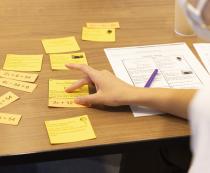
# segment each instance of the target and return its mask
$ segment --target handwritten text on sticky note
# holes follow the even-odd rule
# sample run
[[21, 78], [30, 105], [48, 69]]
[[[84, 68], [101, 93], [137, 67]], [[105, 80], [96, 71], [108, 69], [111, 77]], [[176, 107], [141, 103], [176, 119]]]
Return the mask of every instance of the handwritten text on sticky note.
[[21, 115], [17, 114], [2, 113], [0, 113], [0, 123], [2, 124], [17, 125], [18, 125], [19, 122], [21, 118]]
[[0, 96], [0, 108], [2, 108], [15, 101], [18, 99], [19, 99], [19, 97], [13, 93], [12, 92], [8, 92], [4, 94], [5, 95]]
[[82, 107], [84, 106], [80, 105], [74, 103], [74, 99], [79, 96], [85, 96], [89, 94], [88, 85], [85, 85], [79, 89], [78, 89], [71, 93], [66, 93], [65, 90], [67, 88], [77, 80], [56, 80], [50, 79], [49, 82], [49, 101], [48, 106], [53, 107]]
[[17, 72], [13, 71], [0, 70], [0, 76], [4, 78], [6, 78], [22, 81], [31, 82], [35, 82], [36, 78], [37, 80], [38, 74], [30, 73]]
[[51, 144], [67, 143], [71, 142], [75, 142], [85, 140], [92, 139], [96, 138], [96, 137], [89, 119], [87, 115], [85, 115], [81, 116], [72, 118], [64, 119], [57, 120], [45, 121], [45, 123], [50, 141]]
[[19, 90], [29, 92], [33, 92], [33, 91], [37, 86], [37, 84], [25, 82], [15, 80], [11, 79], [4, 78], [0, 78], [0, 86], [2, 86], [10, 88]]

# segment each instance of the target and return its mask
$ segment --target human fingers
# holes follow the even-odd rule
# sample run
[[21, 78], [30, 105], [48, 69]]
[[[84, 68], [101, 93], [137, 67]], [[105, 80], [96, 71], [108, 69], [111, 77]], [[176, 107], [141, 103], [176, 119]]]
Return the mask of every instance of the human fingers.
[[87, 65], [83, 64], [66, 64], [66, 67], [70, 69], [79, 70], [86, 74], [91, 78], [94, 78], [95, 74], [96, 76], [99, 71]]
[[82, 79], [77, 81], [67, 88], [66, 87], [65, 92], [68, 92], [66, 93], [72, 92], [77, 89], [83, 86], [84, 85], [92, 83], [89, 77], [86, 77]]
[[85, 105], [83, 106], [88, 106], [88, 107], [92, 105], [102, 104], [100, 100], [100, 97], [98, 93], [94, 93], [96, 94], [92, 94], [85, 96], [81, 96], [74, 99], [76, 100], [74, 100], [76, 104]]

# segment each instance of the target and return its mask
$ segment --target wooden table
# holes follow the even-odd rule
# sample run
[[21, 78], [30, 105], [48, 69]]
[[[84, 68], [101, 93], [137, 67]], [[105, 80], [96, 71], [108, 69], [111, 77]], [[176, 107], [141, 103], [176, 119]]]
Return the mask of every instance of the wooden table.
[[[25, 54], [44, 54], [43, 66], [37, 81], [39, 87], [32, 93], [28, 93], [11, 89], [0, 87], [0, 95], [10, 90], [19, 95], [21, 99], [1, 109], [1, 112], [17, 113], [22, 114], [22, 120], [18, 126], [0, 125], [0, 157], [1, 163], [7, 163], [28, 161], [51, 160], [57, 158], [67, 158], [77, 156], [83, 156], [95, 154], [117, 153], [125, 151], [137, 144], [144, 142], [165, 139], [187, 137], [189, 133], [187, 121], [168, 115], [162, 115], [134, 118], [128, 106], [115, 108], [106, 107], [88, 108], [48, 108], [48, 79], [78, 79], [84, 75], [77, 71], [52, 71], [50, 67], [49, 56], [46, 55], [41, 43], [41, 39], [46, 38], [53, 38], [67, 36], [75, 36], [81, 48], [86, 54], [89, 65], [95, 68], [112, 70], [103, 50], [104, 48], [165, 43], [179, 42], [186, 41], [192, 48], [192, 43], [198, 40], [194, 37], [185, 38], [177, 36], [174, 32], [174, 2], [170, 0], [119, 0], [115, 1], [111, 0], [47, 0], [2, 0], [0, 7], [0, 64], [2, 69], [6, 53]], [[49, 120], [67, 118], [77, 116], [87, 114], [91, 121], [97, 137], [97, 139], [60, 145], [50, 145], [44, 121]], [[109, 22], [111, 21], [119, 21], [121, 26], [116, 35], [117, 41], [113, 43], [101, 43], [81, 41], [81, 30], [86, 22]]]

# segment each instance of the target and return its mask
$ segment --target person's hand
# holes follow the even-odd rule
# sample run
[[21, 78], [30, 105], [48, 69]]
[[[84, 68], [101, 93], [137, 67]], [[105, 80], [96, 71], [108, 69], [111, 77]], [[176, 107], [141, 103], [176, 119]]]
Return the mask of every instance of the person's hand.
[[81, 71], [86, 75], [83, 79], [79, 80], [75, 83], [68, 87], [65, 91], [69, 93], [87, 84], [94, 84], [96, 88], [96, 93], [85, 96], [78, 97], [75, 99], [75, 103], [87, 106], [91, 106], [93, 103], [93, 105], [100, 104], [111, 106], [127, 105], [128, 104], [128, 98], [134, 87], [124, 82], [117, 78], [110, 72], [106, 70], [99, 71], [99, 70], [94, 69], [89, 66], [80, 64], [69, 64], [65, 66], [70, 69], [80, 70]]

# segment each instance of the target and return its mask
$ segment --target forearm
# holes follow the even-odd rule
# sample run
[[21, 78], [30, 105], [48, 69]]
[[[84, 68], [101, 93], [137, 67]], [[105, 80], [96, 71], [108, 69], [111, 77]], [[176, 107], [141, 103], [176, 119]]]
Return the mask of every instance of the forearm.
[[205, 23], [208, 25], [210, 25], [210, 12], [209, 14], [210, 6], [210, 2], [209, 0], [204, 8], [204, 11], [203, 15]]
[[153, 108], [159, 110], [163, 112], [169, 113], [183, 118], [187, 119], [187, 112], [189, 104], [197, 90], [193, 89], [175, 89], [155, 88], [133, 88], [131, 92], [131, 94], [129, 94], [128, 102], [130, 102], [130, 104], [140, 105]]

